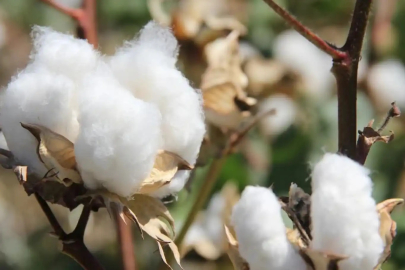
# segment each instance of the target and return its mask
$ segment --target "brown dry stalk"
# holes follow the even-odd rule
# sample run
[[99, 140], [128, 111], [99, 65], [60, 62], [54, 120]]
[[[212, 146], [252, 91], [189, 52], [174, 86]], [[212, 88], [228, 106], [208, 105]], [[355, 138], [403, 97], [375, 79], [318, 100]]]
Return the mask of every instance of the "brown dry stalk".
[[357, 129], [356, 124], [357, 116], [356, 112], [357, 74], [362, 46], [371, 6], [372, 0], [357, 0], [355, 6], [351, 22], [349, 33], [345, 44], [340, 49], [322, 39], [301, 23], [285, 10], [278, 5], [272, 0], [263, 0], [289, 24], [308, 40], [326, 53], [332, 56], [333, 60], [332, 72], [336, 78], [338, 91], [338, 128], [339, 132], [338, 151], [353, 159], [356, 159], [356, 135]]

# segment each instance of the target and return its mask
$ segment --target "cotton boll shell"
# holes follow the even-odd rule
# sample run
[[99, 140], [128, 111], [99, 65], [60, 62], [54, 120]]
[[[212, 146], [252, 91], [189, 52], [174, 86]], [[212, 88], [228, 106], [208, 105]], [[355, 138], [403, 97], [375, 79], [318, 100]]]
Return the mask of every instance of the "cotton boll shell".
[[80, 107], [80, 114], [79, 121], [81, 128], [75, 146], [76, 159], [85, 184], [90, 189], [102, 187], [123, 197], [127, 197], [136, 192], [142, 182], [149, 174], [153, 166], [156, 155], [161, 146], [161, 116], [156, 106], [135, 98], [116, 81], [107, 67], [102, 66], [97, 72], [86, 78], [79, 93]]
[[60, 33], [46, 27], [33, 26], [32, 36], [34, 40], [34, 48], [30, 57], [35, 61], [35, 64], [40, 65], [49, 69], [56, 73], [60, 73], [74, 80], [82, 79], [86, 74], [96, 68], [98, 61], [99, 55], [87, 41], [75, 38], [71, 35]]
[[391, 102], [395, 101], [398, 107], [405, 108], [405, 68], [403, 64], [398, 60], [391, 59], [393, 60], [387, 60], [376, 64], [371, 67], [368, 73], [367, 82], [371, 94], [373, 98], [377, 103], [380, 107], [385, 109]]
[[312, 175], [312, 188], [313, 192], [311, 198], [312, 233], [313, 239], [311, 246], [314, 250], [318, 250], [348, 256], [348, 259], [341, 261], [339, 264], [341, 270], [357, 269], [372, 270], [377, 264], [379, 257], [383, 250], [383, 243], [379, 233], [379, 218], [376, 210], [376, 206], [375, 202], [371, 196], [372, 190], [372, 182], [368, 175], [368, 170], [359, 164], [347, 157], [328, 153], [315, 166]]
[[239, 251], [242, 257], [249, 263], [250, 269], [255, 270], [264, 270], [268, 269], [277, 270], [291, 270], [289, 269], [303, 270], [307, 269], [305, 263], [289, 241], [287, 239], [285, 226], [282, 220], [281, 213], [281, 207], [276, 197], [272, 191], [266, 188], [247, 186], [243, 192], [240, 201], [234, 206], [232, 214], [232, 221], [237, 237], [239, 244]]
[[332, 66], [332, 59], [327, 55], [321, 51], [294, 30], [288, 30], [278, 35], [274, 43], [273, 50], [275, 59], [280, 61], [299, 74], [303, 76], [306, 92], [319, 100], [323, 100], [327, 98], [331, 95], [332, 87], [334, 80], [330, 70]]
[[267, 136], [275, 136], [280, 134], [287, 130], [295, 121], [298, 111], [297, 106], [293, 100], [287, 96], [283, 94], [276, 94], [269, 97], [262, 101], [259, 105], [259, 112], [263, 113], [272, 109], [276, 109], [276, 113], [269, 116], [263, 118], [260, 122], [260, 128], [263, 133]]
[[75, 86], [71, 80], [64, 76], [55, 74], [47, 70], [32, 66], [29, 66], [26, 70], [17, 75], [10, 83], [2, 94], [2, 104], [0, 114], [0, 119], [2, 130], [6, 139], [9, 149], [20, 162], [26, 165], [41, 177], [45, 174], [47, 170], [39, 159], [36, 150], [38, 143], [34, 136], [22, 127], [20, 123], [24, 123], [40, 125], [44, 126], [74, 142], [78, 132], [78, 125], [76, 117], [75, 104]]

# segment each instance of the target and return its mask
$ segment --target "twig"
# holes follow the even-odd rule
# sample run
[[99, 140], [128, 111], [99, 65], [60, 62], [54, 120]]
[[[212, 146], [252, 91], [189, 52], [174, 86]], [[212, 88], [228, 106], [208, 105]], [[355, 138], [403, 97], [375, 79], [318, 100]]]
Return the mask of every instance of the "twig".
[[78, 34], [79, 38], [83, 38], [87, 39], [89, 43], [93, 45], [96, 48], [98, 44], [96, 21], [96, 0], [84, 0], [83, 7], [79, 9], [75, 9], [64, 6], [58, 3], [53, 0], [39, 0], [49, 5], [59, 11], [67, 15], [78, 22]]
[[272, 0], [264, 0], [265, 4], [266, 3], [278, 14], [292, 27], [299, 33], [302, 35], [321, 50], [330, 55], [334, 59], [343, 59], [347, 57], [347, 54], [334, 46], [325, 41], [300, 22], [295, 18], [287, 11], [277, 4]]
[[39, 195], [35, 192], [35, 196], [38, 202], [46, 216], [54, 231], [53, 234], [57, 236], [62, 243], [62, 253], [66, 254], [72, 258], [86, 270], [102, 270], [104, 269], [100, 263], [96, 259], [89, 251], [83, 242], [83, 238], [84, 232], [90, 213], [91, 205], [84, 206], [81, 216], [76, 227], [72, 233], [66, 234], [62, 227], [60, 225], [46, 201]]
[[337, 48], [320, 38], [286, 11], [279, 6], [272, 0], [264, 0], [270, 7], [295, 29], [312, 43], [325, 52], [332, 56], [333, 60], [332, 72], [336, 78], [338, 91], [338, 128], [339, 132], [338, 151], [353, 159], [356, 159], [356, 133], [357, 129], [356, 124], [357, 116], [356, 112], [357, 76], [358, 64], [360, 60], [360, 55], [371, 6], [372, 0], [357, 0], [354, 11], [348, 36], [346, 42], [342, 48]]
[[136, 263], [134, 247], [132, 241], [132, 234], [131, 227], [130, 225], [125, 223], [123, 219], [119, 216], [118, 212], [114, 211], [114, 217], [117, 227], [117, 234], [118, 240], [120, 247], [120, 251], [122, 255], [122, 259], [123, 267], [124, 270], [135, 270], [136, 268]]

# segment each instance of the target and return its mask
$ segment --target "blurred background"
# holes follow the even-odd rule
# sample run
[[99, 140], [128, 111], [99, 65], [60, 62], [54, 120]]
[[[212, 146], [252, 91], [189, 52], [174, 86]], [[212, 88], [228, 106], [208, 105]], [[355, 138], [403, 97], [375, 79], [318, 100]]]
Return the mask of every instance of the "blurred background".
[[[249, 133], [236, 152], [227, 158], [205, 212], [200, 215], [186, 237], [182, 252], [185, 256], [183, 263], [184, 269], [233, 269], [224, 249], [223, 213], [230, 201], [235, 201], [246, 185], [273, 186], [277, 195], [285, 195], [292, 181], [310, 193], [310, 173], [312, 164], [325, 152], [335, 152], [337, 148], [337, 102], [335, 81], [330, 71], [332, 60], [292, 30], [261, 0], [97, 0], [97, 16], [99, 48], [104, 54], [111, 54], [126, 40], [132, 39], [143, 26], [153, 18], [164, 24], [172, 25], [181, 45], [178, 66], [197, 88], [204, 83], [202, 75], [210, 65], [210, 52], [207, 45], [226, 36], [233, 30], [240, 32], [238, 65], [249, 81], [244, 89], [248, 95], [259, 100], [252, 113], [276, 108], [277, 114], [264, 119]], [[359, 70], [358, 105], [358, 129], [362, 129], [371, 119], [375, 119], [375, 126], [381, 124], [393, 101], [405, 112], [405, 1], [375, 0]], [[11, 172], [2, 169], [0, 173], [0, 269], [81, 269], [75, 262], [58, 251], [56, 239], [49, 237], [50, 227], [33, 196], [28, 197]], [[59, 31], [75, 33], [77, 22], [37, 0], [0, 0], [0, 87], [5, 87], [13, 75], [27, 65], [31, 48], [30, 30], [33, 25], [49, 26]], [[388, 144], [378, 143], [373, 146], [366, 162], [375, 184], [374, 195], [377, 202], [392, 197], [405, 198], [405, 117], [392, 120], [385, 132], [395, 131], [395, 140]], [[344, 44], [355, 0], [316, 0], [279, 0], [278, 2], [323, 38], [339, 46]], [[85, 243], [107, 269], [122, 269], [113, 223], [104, 208], [92, 215], [85, 236]], [[212, 160], [201, 154], [201, 167], [196, 169], [188, 190], [183, 190], [169, 207], [179, 229], [204, 181], [207, 164]], [[392, 214], [398, 226], [391, 258], [384, 266], [384, 270], [405, 269], [405, 209], [401, 208]], [[156, 244], [147, 237], [142, 241], [137, 229], [133, 230], [138, 269], [158, 269], [160, 260]], [[80, 214], [80, 208], [71, 212], [59, 206], [51, 206], [67, 231], [73, 229]], [[72, 7], [81, 7], [82, 0], [56, 0], [64, 5]]]

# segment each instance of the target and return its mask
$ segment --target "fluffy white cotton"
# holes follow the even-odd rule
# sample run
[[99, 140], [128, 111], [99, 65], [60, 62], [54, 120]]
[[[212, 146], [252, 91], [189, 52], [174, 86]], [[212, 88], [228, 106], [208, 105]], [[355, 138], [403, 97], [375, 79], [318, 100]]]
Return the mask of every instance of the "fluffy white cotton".
[[234, 206], [232, 214], [232, 223], [235, 229], [239, 245], [239, 251], [242, 257], [249, 263], [250, 269], [255, 270], [265, 270], [269, 269], [276, 270], [306, 270], [306, 264], [292, 245], [287, 239], [285, 226], [282, 220], [281, 213], [281, 208], [276, 197], [272, 191], [266, 188], [249, 186], [243, 191], [240, 201]]
[[326, 54], [312, 44], [297, 32], [294, 30], [288, 30], [280, 34], [279, 34], [274, 42], [273, 49], [275, 59], [280, 61], [296, 72], [303, 75], [305, 91], [311, 95], [321, 100], [330, 96], [334, 80], [333, 76], [330, 70], [332, 66], [332, 59]]
[[276, 94], [272, 95], [264, 100], [259, 104], [259, 112], [263, 113], [273, 109], [277, 110], [275, 114], [267, 116], [260, 121], [260, 127], [263, 133], [268, 136], [275, 136], [280, 134], [287, 130], [294, 122], [296, 118], [297, 112], [297, 106], [293, 100], [286, 95], [282, 94]]
[[34, 48], [30, 56], [35, 65], [40, 65], [47, 68], [53, 72], [63, 74], [71, 79], [76, 81], [81, 79], [89, 72], [93, 71], [96, 67], [98, 63], [99, 55], [87, 41], [75, 38], [71, 35], [60, 33], [46, 27], [33, 26], [32, 35], [34, 44]]
[[379, 257], [383, 250], [383, 242], [379, 235], [379, 220], [375, 202], [371, 196], [372, 190], [372, 182], [368, 175], [369, 171], [359, 164], [347, 157], [336, 154], [331, 154], [327, 153], [315, 166], [312, 175], [312, 189], [313, 191], [311, 199], [312, 203], [311, 209], [312, 223], [312, 234], [313, 238], [312, 245], [313, 249], [349, 256], [349, 258], [339, 263], [341, 270], [372, 270], [377, 264]]
[[37, 67], [33, 67], [23, 71], [12, 80], [2, 94], [2, 105], [0, 111], [0, 117], [1, 127], [10, 150], [21, 163], [26, 165], [41, 177], [45, 174], [47, 170], [39, 159], [36, 152], [37, 141], [30, 132], [22, 128], [20, 123], [27, 123], [41, 125], [46, 127], [64, 136], [74, 142], [78, 132], [78, 125], [74, 108], [75, 100], [75, 86], [73, 82], [65, 76], [56, 74], [46, 69]]
[[376, 64], [371, 67], [368, 73], [368, 84], [372, 95], [374, 99], [380, 104], [385, 107], [391, 103], [391, 102], [396, 101], [397, 105], [401, 107], [405, 107], [405, 68], [403, 64], [398, 60], [391, 59], [393, 60], [387, 60]]
[[0, 148], [2, 149], [9, 150], [6, 140], [4, 136], [3, 132], [0, 132]]
[[156, 106], [145, 102], [136, 98], [119, 84], [111, 74], [109, 68], [101, 66], [99, 70], [87, 78], [79, 92], [80, 132], [75, 145], [76, 158], [86, 186], [91, 189], [102, 187], [121, 196], [127, 197], [136, 192], [140, 184], [149, 174], [153, 166], [156, 154], [161, 147], [161, 115]]
[[[169, 29], [161, 26], [154, 22], [150, 22], [146, 25], [137, 38], [129, 42], [112, 57], [109, 62], [114, 74], [123, 86], [130, 90], [135, 97], [156, 105], [162, 116], [161, 126], [163, 137], [163, 149], [177, 154], [193, 165], [196, 160], [205, 130], [200, 93], [191, 87], [189, 82], [175, 66], [178, 48], [177, 41]], [[155, 196], [162, 197], [178, 191], [183, 187], [189, 175], [188, 173], [179, 172], [170, 184], [158, 192]]]

